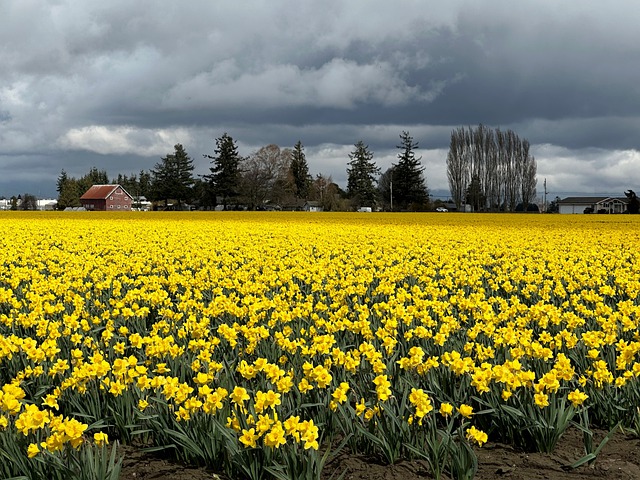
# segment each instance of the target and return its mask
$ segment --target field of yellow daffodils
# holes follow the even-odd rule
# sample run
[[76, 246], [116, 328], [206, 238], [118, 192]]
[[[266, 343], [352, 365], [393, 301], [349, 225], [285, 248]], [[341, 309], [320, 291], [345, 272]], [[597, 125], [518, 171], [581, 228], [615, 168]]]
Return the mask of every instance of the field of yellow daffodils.
[[434, 478], [472, 479], [478, 466], [474, 451], [488, 441], [498, 441], [531, 451], [551, 452], [566, 428], [578, 428], [584, 433], [585, 453], [573, 466], [593, 462], [599, 450], [590, 433], [594, 427], [640, 434], [640, 339], [638, 329], [640, 314], [640, 219], [628, 215], [606, 216], [417, 214], [203, 213], [3, 213], [0, 217], [3, 245], [0, 256], [0, 478], [117, 480], [120, 468], [119, 443], [163, 452], [177, 461], [207, 467], [233, 478], [317, 479], [335, 453], [365, 453], [389, 464], [404, 459], [425, 459]]

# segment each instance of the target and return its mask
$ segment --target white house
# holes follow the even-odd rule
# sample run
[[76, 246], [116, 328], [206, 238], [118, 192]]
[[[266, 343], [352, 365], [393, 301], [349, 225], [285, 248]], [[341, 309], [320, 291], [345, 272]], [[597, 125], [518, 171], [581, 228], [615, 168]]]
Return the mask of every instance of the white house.
[[57, 204], [57, 200], [55, 199], [38, 199], [37, 202], [37, 210], [53, 210], [56, 208]]
[[[57, 204], [57, 199], [37, 199], [36, 210], [54, 210]], [[11, 199], [0, 199], [0, 210], [11, 210]], [[16, 204], [19, 209], [23, 198], [19, 197]]]
[[314, 201], [308, 201], [304, 203], [303, 209], [304, 211], [317, 212], [321, 212], [323, 209], [320, 202]]
[[564, 214], [602, 213], [625, 213], [627, 210], [628, 199], [625, 197], [611, 197], [595, 196], [593, 197], [569, 197], [562, 199], [558, 202], [559, 208], [559, 213]]

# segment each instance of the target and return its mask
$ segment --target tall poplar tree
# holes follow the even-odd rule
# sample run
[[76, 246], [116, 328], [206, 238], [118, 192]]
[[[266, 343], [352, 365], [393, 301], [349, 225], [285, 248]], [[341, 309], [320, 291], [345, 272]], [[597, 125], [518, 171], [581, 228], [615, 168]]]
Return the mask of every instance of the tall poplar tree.
[[[452, 132], [449, 151], [447, 157], [447, 173], [451, 195], [459, 209], [464, 202], [471, 202], [474, 211], [514, 211], [520, 203], [525, 211], [528, 204], [534, 201], [536, 194], [536, 179], [537, 165], [535, 159], [530, 153], [530, 146], [528, 140], [520, 139], [516, 133], [510, 130], [504, 131], [497, 129], [493, 130], [481, 124], [475, 129], [458, 128]], [[475, 192], [469, 199], [467, 194], [471, 191]], [[470, 189], [472, 180], [475, 184]]]

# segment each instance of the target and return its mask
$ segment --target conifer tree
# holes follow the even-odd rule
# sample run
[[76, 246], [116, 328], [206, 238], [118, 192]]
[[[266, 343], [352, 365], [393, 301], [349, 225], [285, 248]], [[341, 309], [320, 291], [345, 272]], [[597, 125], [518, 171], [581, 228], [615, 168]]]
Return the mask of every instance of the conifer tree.
[[312, 181], [303, 147], [299, 140], [294, 147], [291, 155], [290, 172], [293, 179], [295, 192], [295, 196], [300, 199], [305, 199], [309, 198]]
[[189, 201], [192, 195], [192, 187], [194, 180], [192, 173], [194, 168], [193, 162], [186, 152], [181, 144], [176, 144], [174, 148], [174, 153], [162, 158], [152, 171], [153, 177], [153, 182], [152, 195], [155, 200], [164, 200], [166, 205], [169, 199], [177, 200], [179, 208], [184, 201]]
[[355, 150], [349, 155], [350, 161], [348, 164], [347, 173], [348, 177], [347, 192], [355, 208], [362, 206], [374, 207], [377, 197], [376, 182], [376, 176], [381, 172], [373, 160], [373, 153], [369, 151], [369, 147], [362, 141], [358, 141], [355, 145]]
[[428, 191], [423, 175], [424, 167], [420, 164], [421, 157], [416, 158], [414, 151], [418, 148], [418, 144], [413, 139], [407, 131], [403, 131], [400, 136], [401, 140], [401, 144], [396, 147], [401, 150], [398, 156], [398, 163], [394, 165], [392, 182], [394, 207], [403, 210], [420, 210], [426, 208], [428, 203]]
[[211, 174], [203, 176], [209, 183], [214, 195], [222, 197], [223, 207], [226, 211], [229, 200], [237, 196], [241, 177], [240, 174], [240, 164], [242, 159], [239, 154], [236, 144], [232, 137], [225, 132], [221, 137], [216, 139], [216, 148], [213, 155], [209, 155], [205, 154], [204, 157], [210, 159], [213, 166], [210, 169]]

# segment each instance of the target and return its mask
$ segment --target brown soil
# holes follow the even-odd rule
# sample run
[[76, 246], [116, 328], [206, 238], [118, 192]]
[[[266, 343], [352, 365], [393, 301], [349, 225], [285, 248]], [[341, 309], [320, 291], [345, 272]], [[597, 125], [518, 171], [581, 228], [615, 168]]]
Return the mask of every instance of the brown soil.
[[[477, 450], [479, 465], [476, 480], [492, 480], [496, 479], [513, 480], [605, 480], [640, 480], [640, 440], [617, 434], [607, 443], [592, 466], [585, 465], [573, 470], [568, 470], [566, 466], [580, 459], [584, 454], [581, 434], [575, 430], [570, 430], [562, 437], [558, 446], [552, 454], [524, 453], [506, 445], [490, 443]], [[336, 479], [344, 472], [344, 480], [409, 480], [430, 479], [427, 464], [422, 461], [406, 461], [390, 466], [381, 465], [373, 459], [361, 456], [343, 454], [326, 467], [327, 479], [334, 473]], [[155, 455], [146, 454], [127, 446], [120, 480], [230, 480], [224, 475], [218, 475], [204, 469], [194, 469], [177, 465]], [[604, 437], [604, 433], [600, 433], [594, 444]]]

